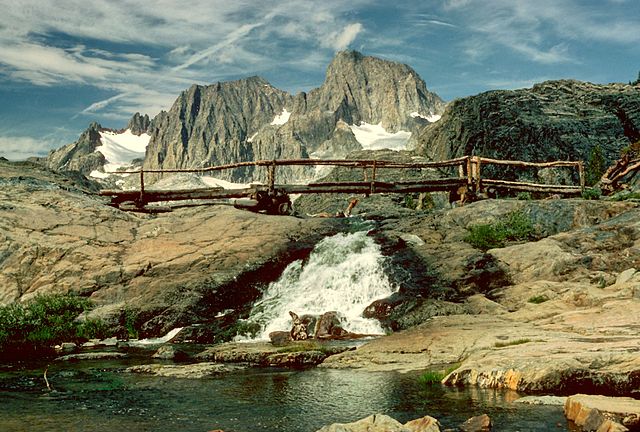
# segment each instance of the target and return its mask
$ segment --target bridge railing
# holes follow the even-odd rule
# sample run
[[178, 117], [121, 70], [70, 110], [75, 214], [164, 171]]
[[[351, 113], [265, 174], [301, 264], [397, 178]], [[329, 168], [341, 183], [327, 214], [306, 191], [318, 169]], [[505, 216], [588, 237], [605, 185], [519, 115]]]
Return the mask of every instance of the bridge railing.
[[[259, 160], [198, 168], [178, 169], [146, 169], [142, 167], [138, 170], [109, 172], [109, 174], [139, 174], [140, 182], [139, 201], [145, 203], [145, 195], [151, 195], [145, 192], [145, 174], [192, 173], [207, 173], [238, 168], [263, 166], [267, 168], [267, 193], [274, 194], [276, 190], [276, 168], [280, 166], [333, 166], [363, 169], [364, 182], [348, 182], [316, 183], [308, 185], [291, 185], [282, 187], [286, 193], [329, 193], [334, 190], [361, 191], [368, 186], [368, 193], [375, 193], [377, 188], [385, 192], [453, 190], [464, 186], [467, 191], [478, 192], [487, 187], [513, 190], [578, 195], [585, 190], [584, 165], [582, 161], [529, 162], [522, 161], [493, 159], [477, 156], [464, 156], [454, 159], [430, 162], [401, 162], [381, 160], [350, 160], [336, 159], [330, 160], [310, 159]], [[482, 177], [482, 168], [487, 165], [497, 165], [524, 168], [551, 168], [566, 167], [578, 169], [579, 186], [512, 181]], [[399, 181], [392, 184], [396, 188], [384, 187], [377, 179], [378, 169], [429, 169], [457, 167], [458, 176], [453, 178], [445, 178], [406, 182]], [[113, 196], [126, 195], [121, 191], [101, 191], [102, 195]], [[239, 190], [229, 190], [229, 196], [235, 196], [243, 192]], [[166, 194], [158, 195], [158, 200], [176, 195]], [[130, 198], [132, 191], [125, 194]]]

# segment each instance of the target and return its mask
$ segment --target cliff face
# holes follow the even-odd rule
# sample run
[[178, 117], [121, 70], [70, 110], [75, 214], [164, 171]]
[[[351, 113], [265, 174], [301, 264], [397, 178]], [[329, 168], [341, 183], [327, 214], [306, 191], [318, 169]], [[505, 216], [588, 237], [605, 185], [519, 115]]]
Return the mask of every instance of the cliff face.
[[77, 141], [50, 152], [48, 156], [44, 159], [44, 163], [47, 168], [59, 171], [78, 171], [86, 175], [106, 163], [104, 156], [100, 153], [95, 153], [96, 147], [100, 146], [100, 132], [103, 128], [99, 124], [94, 122], [82, 133]]
[[589, 159], [590, 151], [599, 144], [608, 163], [618, 158], [621, 149], [640, 139], [640, 86], [620, 84], [599, 85], [570, 80], [544, 82], [527, 89], [508, 91], [493, 91], [453, 101], [449, 104], [440, 121], [424, 128], [416, 139], [416, 152], [437, 160], [473, 154], [488, 157], [534, 161]]
[[[309, 92], [292, 96], [273, 87], [262, 79], [257, 77], [203, 87], [195, 86], [182, 93], [168, 112], [162, 113], [154, 119], [145, 164], [147, 168], [189, 168], [263, 159], [306, 158], [311, 154], [315, 156], [340, 157], [352, 150], [361, 148], [349, 126], [363, 122], [382, 125], [389, 133], [401, 130], [415, 131], [428, 122], [425, 117], [442, 113], [444, 102], [436, 95], [429, 92], [417, 73], [408, 66], [362, 55], [352, 51], [338, 53], [328, 68], [325, 81], [322, 86]], [[264, 179], [265, 172], [246, 168], [226, 175], [221, 172], [221, 177], [242, 181]], [[299, 168], [278, 170], [279, 181], [291, 180], [310, 174]]]

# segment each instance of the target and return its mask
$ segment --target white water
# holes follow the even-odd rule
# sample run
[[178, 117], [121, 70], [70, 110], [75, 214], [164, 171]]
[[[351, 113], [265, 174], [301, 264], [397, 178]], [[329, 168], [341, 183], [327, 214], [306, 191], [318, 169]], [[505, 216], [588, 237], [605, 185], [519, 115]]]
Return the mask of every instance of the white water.
[[154, 345], [166, 343], [172, 339], [181, 331], [183, 327], [179, 327], [174, 329], [170, 331], [165, 335], [161, 337], [156, 338], [152, 338], [130, 341], [130, 345]]
[[300, 260], [288, 265], [278, 281], [270, 284], [262, 298], [254, 307], [248, 321], [261, 324], [259, 339], [268, 339], [269, 332], [290, 330], [292, 323], [288, 312], [292, 311], [300, 315], [308, 314], [319, 315], [329, 311], [337, 311], [343, 319], [342, 326], [349, 331], [362, 334], [382, 334], [384, 331], [377, 320], [363, 318], [361, 312], [375, 300], [387, 297], [396, 290], [391, 284], [382, 267], [383, 259], [379, 246], [364, 231], [348, 234], [338, 234], [324, 239], [317, 244], [306, 263]]

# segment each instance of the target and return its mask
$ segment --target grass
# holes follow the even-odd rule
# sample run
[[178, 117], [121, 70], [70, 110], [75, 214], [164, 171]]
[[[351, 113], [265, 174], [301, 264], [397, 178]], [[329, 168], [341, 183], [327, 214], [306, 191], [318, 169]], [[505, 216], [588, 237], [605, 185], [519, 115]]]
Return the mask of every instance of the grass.
[[549, 299], [547, 296], [543, 295], [537, 295], [529, 298], [528, 301], [530, 303], [536, 304], [540, 304], [545, 302], [549, 300]]
[[532, 340], [527, 338], [521, 338], [523, 339], [512, 340], [514, 341], [502, 342], [497, 342], [493, 345], [497, 348], [500, 348], [519, 345], [527, 343], [532, 342]]
[[13, 304], [0, 307], [0, 350], [10, 352], [45, 349], [62, 342], [76, 342], [95, 337], [102, 337], [106, 331], [105, 327], [99, 320], [86, 320], [82, 322], [77, 320], [78, 316], [92, 307], [91, 303], [86, 299], [71, 295], [51, 294], [53, 295], [38, 295], [26, 302]]
[[489, 224], [480, 224], [471, 226], [467, 235], [464, 240], [476, 248], [485, 251], [489, 249], [504, 247], [507, 241], [526, 241], [534, 239], [535, 229], [530, 218], [521, 211], [515, 211], [506, 215], [504, 220]]
[[599, 200], [602, 194], [602, 191], [598, 188], [586, 188], [582, 193], [582, 198], [586, 200]]
[[427, 371], [419, 376], [418, 380], [422, 385], [429, 386], [440, 383], [444, 378], [452, 372], [460, 367], [461, 363], [454, 363], [447, 368], [443, 370], [431, 370]]

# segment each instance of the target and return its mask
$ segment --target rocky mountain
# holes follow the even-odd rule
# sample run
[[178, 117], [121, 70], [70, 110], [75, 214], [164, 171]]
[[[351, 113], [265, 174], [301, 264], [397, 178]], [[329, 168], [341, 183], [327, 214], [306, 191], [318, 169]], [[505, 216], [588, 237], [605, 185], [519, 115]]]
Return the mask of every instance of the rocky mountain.
[[103, 129], [100, 124], [93, 122], [80, 136], [77, 141], [50, 152], [50, 154], [44, 159], [44, 163], [48, 168], [59, 171], [79, 171], [86, 175], [92, 171], [105, 164], [106, 160], [103, 154], [95, 151], [96, 147], [100, 146], [100, 133]]
[[477, 155], [496, 158], [532, 161], [567, 160], [588, 160], [593, 148], [599, 145], [607, 163], [617, 159], [622, 148], [640, 140], [640, 86], [617, 84], [600, 85], [570, 80], [544, 82], [527, 89], [504, 91], [492, 91], [453, 101], [448, 105], [440, 121], [425, 127], [414, 139], [416, 151], [435, 160], [447, 159], [465, 155]]
[[[151, 135], [143, 166], [150, 169], [175, 168], [192, 168], [264, 159], [323, 157], [344, 157], [348, 152], [372, 145], [375, 138], [370, 130], [358, 131], [360, 124], [373, 127], [378, 137], [395, 137], [394, 145], [404, 147], [410, 134], [440, 117], [445, 105], [436, 94], [429, 92], [424, 82], [415, 71], [406, 65], [363, 55], [354, 51], [344, 51], [337, 54], [327, 69], [325, 81], [319, 88], [293, 96], [274, 87], [262, 78], [254, 77], [204, 86], [194, 85], [180, 94], [169, 111], [160, 113], [153, 120], [136, 113], [127, 126], [135, 135], [145, 132]], [[88, 133], [92, 140], [82, 139], [50, 154], [46, 166], [61, 170], [75, 169], [87, 174], [105, 162], [95, 152], [98, 124]], [[266, 170], [249, 167], [218, 175], [229, 180], [246, 181], [265, 179]], [[279, 182], [310, 175], [300, 168], [278, 171]], [[90, 154], [93, 159], [89, 163], [86, 159]]]

